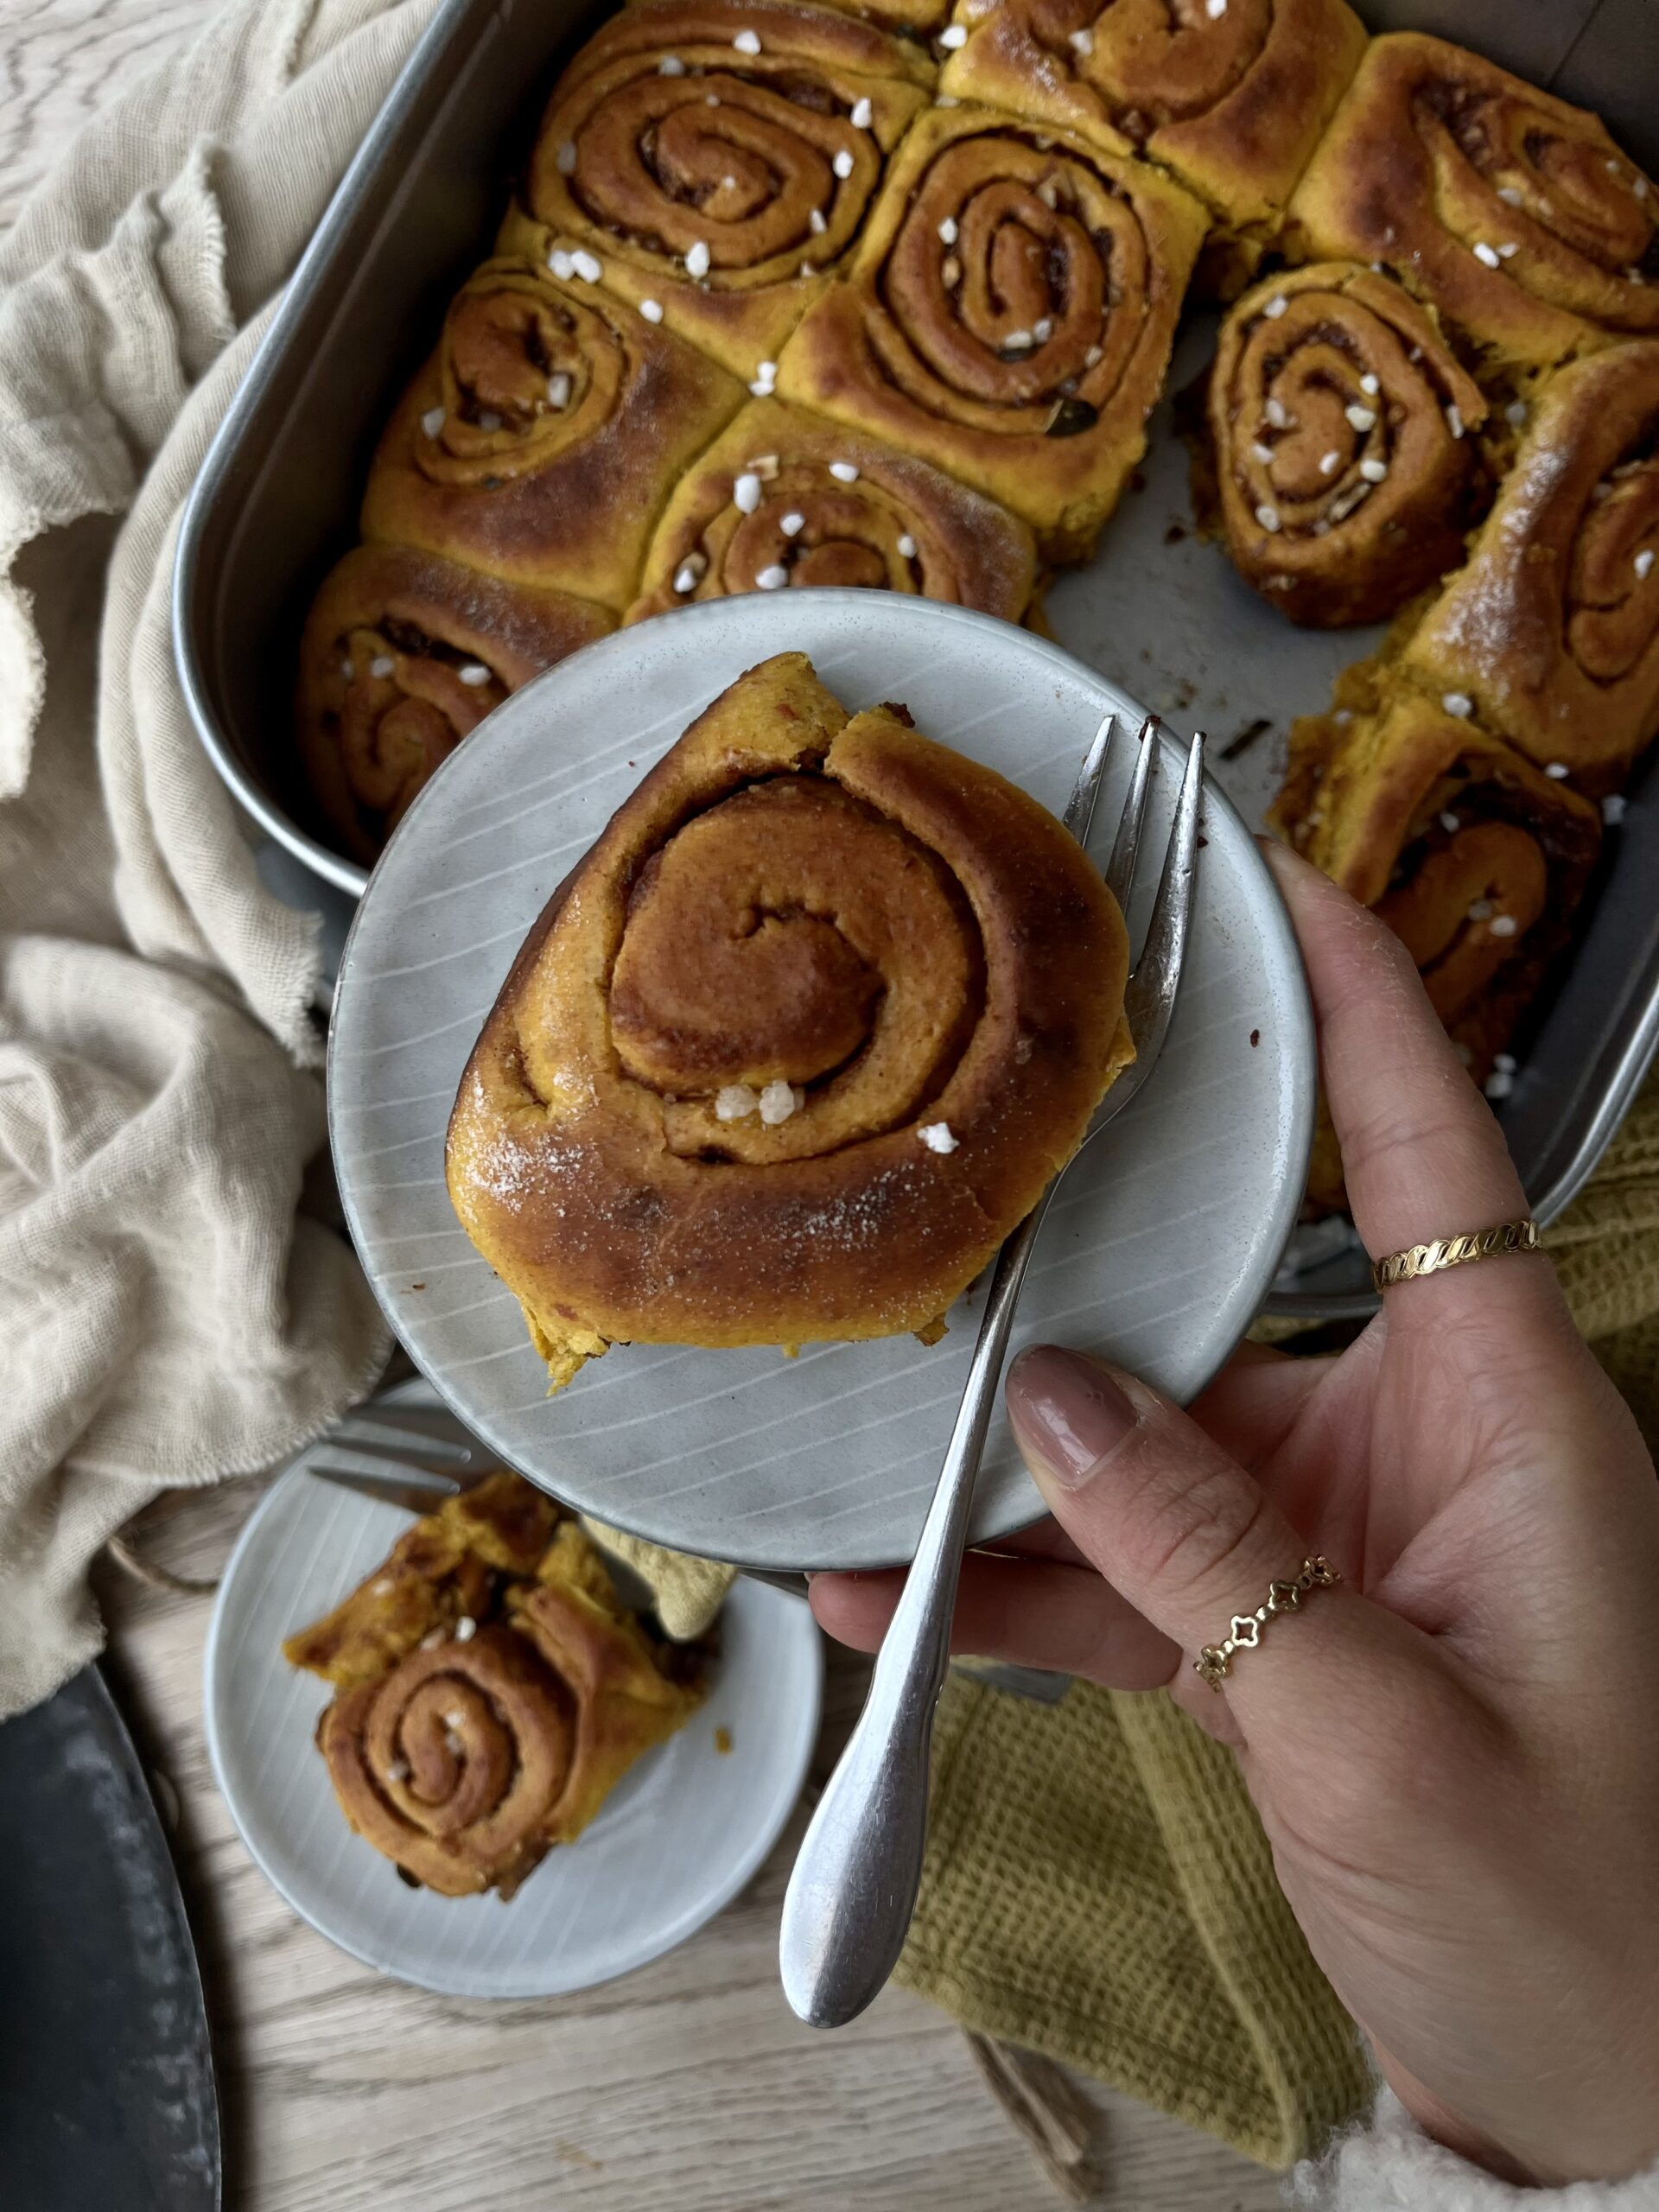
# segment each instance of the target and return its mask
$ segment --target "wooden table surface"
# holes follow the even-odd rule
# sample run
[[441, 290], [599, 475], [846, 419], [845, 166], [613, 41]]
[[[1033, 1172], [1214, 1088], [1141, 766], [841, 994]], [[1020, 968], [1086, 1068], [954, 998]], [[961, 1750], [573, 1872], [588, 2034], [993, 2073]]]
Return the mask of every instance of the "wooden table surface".
[[[851, 2029], [827, 2037], [799, 2026], [781, 1999], [774, 1957], [780, 1904], [801, 1815], [744, 1895], [696, 1937], [657, 1964], [583, 1996], [494, 2005], [438, 1998], [392, 1983], [339, 1953], [293, 1916], [247, 1857], [210, 1777], [201, 1727], [200, 1655], [210, 1600], [159, 1593], [106, 1573], [99, 1580], [112, 1631], [112, 1675], [166, 1802], [209, 1993], [226, 2122], [229, 2205], [243, 2212], [556, 2212], [600, 2205], [607, 2212], [1047, 2212], [1062, 2201], [982, 2084], [959, 2030], [919, 1999], [891, 1990]], [[213, 0], [0, 0], [0, 226], [102, 99], [135, 70], [158, 63], [212, 11]], [[1129, 2101], [1096, 2088], [1107, 2204], [1145, 2212], [1268, 2212], [1281, 2201], [1276, 2180], [1208, 2139]], [[179, 1504], [159, 1536], [177, 1566], [216, 1562], [253, 1493], [243, 1482]], [[861, 1696], [861, 1663], [834, 1652], [817, 1774], [825, 1772]]]

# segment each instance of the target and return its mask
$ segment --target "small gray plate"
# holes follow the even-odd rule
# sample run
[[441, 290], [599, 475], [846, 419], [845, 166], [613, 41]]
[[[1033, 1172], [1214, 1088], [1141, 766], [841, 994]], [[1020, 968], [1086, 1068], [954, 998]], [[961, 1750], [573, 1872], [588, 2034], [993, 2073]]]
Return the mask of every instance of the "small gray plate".
[[[1101, 715], [1115, 709], [1134, 734], [1143, 712], [1122, 690], [1049, 643], [985, 616], [898, 594], [825, 590], [707, 601], [619, 632], [584, 650], [506, 701], [422, 793], [373, 874], [345, 952], [331, 1036], [328, 1110], [339, 1180], [359, 1252], [397, 1335], [459, 1416], [509, 1463], [586, 1511], [662, 1543], [760, 1568], [865, 1567], [911, 1557], [963, 1382], [978, 1316], [976, 1288], [954, 1308], [948, 1338], [930, 1351], [912, 1339], [726, 1352], [647, 1344], [616, 1348], [551, 1399], [515, 1300], [456, 1225], [443, 1181], [444, 1128], [463, 1065], [513, 956], [546, 899], [645, 772], [723, 687], [769, 653], [801, 649], [849, 707], [903, 701], [923, 730], [1015, 779], [1058, 815]], [[1134, 1106], [1083, 1157], [1051, 1211], [1024, 1294], [1015, 1344], [1053, 1338], [1110, 1354], [1185, 1402], [1204, 1386], [1236, 1344], [1268, 1289], [1299, 1205], [1313, 1121], [1315, 1065], [1310, 1008], [1289, 919], [1243, 821], [1213, 785], [1207, 792], [1194, 934], [1181, 996], [1160, 1066]], [[982, 1543], [1030, 1522], [1041, 1507], [1000, 1420], [986, 1450], [973, 1533]], [[1150, 812], [1160, 849], [1173, 811], [1179, 757], [1168, 741]], [[1109, 771], [1096, 817], [1103, 841], [1119, 813], [1133, 747], [1125, 744]]]
[[[719, 1650], [707, 1702], [674, 1738], [650, 1751], [624, 1777], [580, 1840], [550, 1853], [508, 1904], [493, 1896], [450, 1898], [406, 1886], [394, 1866], [346, 1825], [314, 1737], [330, 1687], [283, 1661], [281, 1640], [329, 1610], [375, 1567], [413, 1523], [410, 1513], [313, 1478], [308, 1463], [346, 1456], [326, 1440], [299, 1456], [251, 1516], [220, 1581], [204, 1653], [204, 1715], [213, 1770], [237, 1827], [255, 1860], [296, 1911], [342, 1950], [402, 1980], [458, 1997], [521, 1998], [569, 1993], [633, 1970], [683, 1942], [741, 1892], [768, 1856], [798, 1800], [817, 1736], [822, 1697], [822, 1638], [803, 1600], [747, 1580], [734, 1584], [719, 1618]], [[426, 1385], [416, 1380], [376, 1402], [380, 1409], [430, 1406]]]

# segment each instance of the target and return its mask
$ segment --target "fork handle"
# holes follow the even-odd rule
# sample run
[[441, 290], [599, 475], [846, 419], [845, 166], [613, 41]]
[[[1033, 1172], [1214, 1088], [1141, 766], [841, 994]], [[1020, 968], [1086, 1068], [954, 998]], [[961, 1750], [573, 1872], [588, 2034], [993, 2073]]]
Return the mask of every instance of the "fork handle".
[[781, 1921], [780, 1968], [785, 1996], [799, 2018], [821, 2028], [844, 2025], [866, 2008], [890, 1977], [906, 1941], [919, 1885], [927, 1824], [930, 1745], [934, 1716], [948, 1665], [950, 1627], [977, 1474], [1021, 1284], [1046, 1205], [1046, 1197], [1004, 1243], [995, 1268], [967, 1381], [936, 1490], [899, 1603], [881, 1645], [865, 1707], [815, 1811], [790, 1878]]

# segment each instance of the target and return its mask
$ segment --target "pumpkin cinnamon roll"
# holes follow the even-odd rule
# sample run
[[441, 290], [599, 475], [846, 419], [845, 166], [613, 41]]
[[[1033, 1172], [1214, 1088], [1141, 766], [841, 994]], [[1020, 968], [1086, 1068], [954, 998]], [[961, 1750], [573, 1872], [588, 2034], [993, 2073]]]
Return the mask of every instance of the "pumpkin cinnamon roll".
[[1035, 584], [1035, 550], [1029, 530], [998, 506], [928, 465], [780, 401], [753, 400], [680, 482], [669, 502], [645, 564], [641, 595], [626, 618], [630, 621], [695, 601], [752, 591], [823, 585], [888, 589], [963, 605], [1017, 622], [1030, 607]]
[[1482, 1081], [1568, 940], [1575, 911], [1599, 850], [1599, 811], [1507, 745], [1425, 697], [1384, 695], [1373, 712], [1344, 709], [1298, 721], [1292, 732], [1290, 774], [1269, 820], [1295, 849], [1389, 923], [1411, 952], [1437, 1013]]
[[1613, 346], [1563, 371], [1546, 386], [1491, 515], [1466, 565], [1430, 610], [1405, 649], [1402, 665], [1412, 679], [1500, 729], [1537, 764], [1598, 796], [1613, 788], [1659, 728], [1659, 341]]
[[615, 627], [616, 617], [602, 607], [563, 591], [511, 585], [413, 548], [384, 545], [355, 548], [329, 574], [313, 603], [301, 641], [296, 715], [298, 750], [315, 796], [344, 852], [371, 863], [413, 798], [442, 762], [505, 696], [577, 648]]
[[818, 302], [784, 353], [779, 391], [921, 455], [989, 495], [1033, 525], [1043, 552], [1058, 559], [1085, 556], [1146, 445], [1145, 421], [1161, 385], [1181, 300], [1207, 224], [1200, 204], [1151, 168], [1105, 150], [1096, 137], [1051, 131], [978, 107], [930, 111], [906, 139], [847, 280]]
[[1238, 571], [1294, 621], [1324, 627], [1382, 620], [1462, 560], [1465, 536], [1486, 483], [1472, 435], [1487, 416], [1485, 399], [1445, 343], [1433, 315], [1390, 280], [1349, 262], [1289, 271], [1268, 280], [1239, 302], [1224, 321], [1210, 384], [1208, 416], [1226, 544]]
[[406, 391], [382, 439], [370, 475], [360, 522], [365, 537], [422, 547], [515, 582], [567, 588], [618, 608], [627, 605], [665, 486], [744, 402], [741, 385], [692, 347], [592, 285], [559, 283], [543, 265], [510, 257], [488, 262], [468, 280], [450, 306], [438, 347]]
[[448, 1130], [448, 1190], [467, 1234], [518, 1297], [556, 1389], [614, 1341], [732, 1347], [923, 1332], [932, 1341], [943, 1315], [1075, 1148], [1102, 1094], [1131, 1052], [1122, 1014], [1127, 952], [1122, 920], [1097, 871], [1063, 828], [1016, 786], [919, 734], [891, 707], [849, 716], [798, 653], [763, 662], [716, 699], [639, 786], [544, 912], [517, 960], [465, 1071]]
[[496, 1475], [414, 1525], [383, 1566], [326, 1618], [283, 1645], [289, 1661], [336, 1684], [337, 1694], [320, 1719], [316, 1738], [347, 1822], [415, 1883], [453, 1897], [493, 1890], [508, 1897], [553, 1845], [574, 1841], [635, 1759], [679, 1727], [701, 1700], [694, 1655], [660, 1652], [619, 1599], [602, 1560], [578, 1525], [518, 1477]]
[[747, 381], [766, 384], [785, 336], [846, 255], [877, 192], [891, 151], [931, 93], [935, 67], [919, 47], [868, 23], [789, 0], [640, 0], [609, 22], [576, 56], [556, 86], [528, 168], [528, 210], [555, 270], [599, 283], [686, 336]]
[[1268, 228], [1282, 209], [1360, 60], [1367, 39], [1363, 26], [1343, 0], [1230, 0], [1220, 9], [1199, 0], [963, 0], [956, 17], [969, 36], [941, 73], [944, 91], [1036, 118], [1109, 128], [1122, 143], [1170, 169], [1236, 233]]
[[1659, 202], [1643, 172], [1624, 157], [1598, 118], [1539, 91], [1471, 53], [1430, 36], [1403, 33], [1376, 39], [1290, 203], [1291, 233], [1308, 257], [1382, 260], [1499, 363], [1548, 366], [1617, 334], [1659, 333]]

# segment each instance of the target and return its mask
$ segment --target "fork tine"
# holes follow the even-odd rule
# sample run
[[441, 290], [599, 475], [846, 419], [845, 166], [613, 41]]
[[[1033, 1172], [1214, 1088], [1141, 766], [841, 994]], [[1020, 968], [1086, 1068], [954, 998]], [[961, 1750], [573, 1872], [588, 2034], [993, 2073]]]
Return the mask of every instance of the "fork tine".
[[365, 1456], [370, 1460], [403, 1461], [419, 1469], [438, 1462], [447, 1471], [463, 1472], [471, 1467], [480, 1456], [477, 1448], [443, 1431], [442, 1416], [435, 1414], [424, 1423], [417, 1417], [427, 1410], [420, 1408], [385, 1408], [377, 1407], [355, 1409], [345, 1416], [319, 1440], [340, 1451]]
[[1109, 712], [1101, 722], [1078, 769], [1076, 781], [1062, 819], [1065, 826], [1081, 846], [1087, 846], [1103, 772], [1117, 728], [1116, 714]]
[[1156, 740], [1160, 727], [1156, 717], [1148, 715], [1141, 730], [1133, 778], [1106, 871], [1106, 883], [1121, 909], [1127, 914], [1152, 775], [1160, 747]]
[[1147, 939], [1126, 992], [1125, 1008], [1141, 1063], [1149, 1070], [1161, 1051], [1182, 970], [1192, 901], [1204, 770], [1205, 737], [1198, 732], [1193, 737]]
[[421, 1514], [435, 1511], [446, 1499], [461, 1495], [465, 1486], [453, 1477], [433, 1474], [429, 1479], [418, 1479], [414, 1470], [394, 1471], [389, 1465], [378, 1473], [341, 1467], [321, 1461], [307, 1461], [306, 1471], [315, 1478], [355, 1494]]

